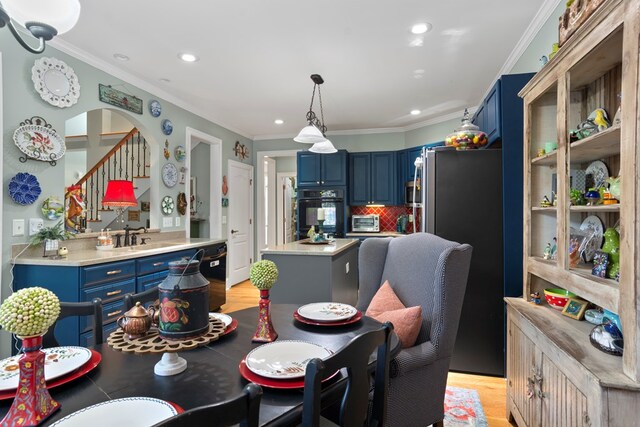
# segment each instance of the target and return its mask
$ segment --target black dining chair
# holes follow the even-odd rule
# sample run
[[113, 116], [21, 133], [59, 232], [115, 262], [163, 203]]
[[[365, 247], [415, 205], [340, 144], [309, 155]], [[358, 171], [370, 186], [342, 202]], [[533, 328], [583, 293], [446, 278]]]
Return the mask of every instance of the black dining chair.
[[158, 423], [151, 427], [183, 427], [206, 426], [228, 426], [235, 425], [239, 423], [241, 427], [257, 427], [259, 420], [259, 410], [262, 393], [262, 388], [258, 385], [250, 382], [243, 390], [239, 396], [219, 403], [203, 406], [188, 410], [183, 413]]
[[140, 302], [143, 306], [147, 306], [147, 303], [151, 302], [151, 303], [155, 302], [158, 298], [159, 292], [157, 287], [153, 287], [142, 292], [136, 294], [128, 293], [124, 297], [125, 310], [129, 310], [134, 306], [136, 302]]
[[[345, 427], [365, 426], [374, 427], [382, 426], [385, 419], [387, 390], [389, 378], [390, 350], [390, 341], [393, 325], [387, 322], [378, 329], [364, 333], [352, 339], [349, 343], [334, 354], [323, 360], [316, 358], [311, 360], [307, 365], [305, 373], [302, 427], [317, 427], [328, 424], [326, 419], [321, 420], [321, 381], [344, 367], [347, 371], [347, 384], [340, 402], [338, 418], [340, 426]], [[371, 407], [369, 399], [371, 375], [368, 370], [370, 355], [377, 350], [375, 370], [373, 401]]]
[[43, 337], [43, 348], [56, 347], [60, 345], [55, 336], [55, 330], [57, 322], [65, 318], [73, 316], [93, 316], [93, 321], [92, 328], [94, 339], [94, 345], [103, 344], [103, 316], [102, 299], [96, 298], [89, 302], [82, 302], [78, 303], [68, 302], [60, 302], [60, 313], [56, 321], [48, 330]]

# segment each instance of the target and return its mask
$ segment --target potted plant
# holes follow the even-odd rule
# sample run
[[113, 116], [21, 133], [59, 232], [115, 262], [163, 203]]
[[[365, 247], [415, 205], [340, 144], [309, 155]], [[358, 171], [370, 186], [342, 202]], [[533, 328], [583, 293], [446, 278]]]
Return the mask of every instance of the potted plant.
[[65, 230], [62, 221], [59, 221], [56, 225], [49, 227], [43, 227], [33, 236], [30, 242], [30, 245], [35, 246], [39, 244], [43, 244], [43, 257], [46, 257], [47, 250], [58, 250], [58, 241], [67, 239], [74, 237], [73, 234]]

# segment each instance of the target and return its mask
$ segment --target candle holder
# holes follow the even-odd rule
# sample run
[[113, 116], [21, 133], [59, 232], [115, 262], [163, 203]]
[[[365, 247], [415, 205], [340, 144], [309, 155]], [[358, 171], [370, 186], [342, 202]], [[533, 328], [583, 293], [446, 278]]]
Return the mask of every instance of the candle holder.
[[317, 220], [319, 229], [318, 234], [323, 235], [323, 224], [325, 220], [323, 219], [319, 219]]

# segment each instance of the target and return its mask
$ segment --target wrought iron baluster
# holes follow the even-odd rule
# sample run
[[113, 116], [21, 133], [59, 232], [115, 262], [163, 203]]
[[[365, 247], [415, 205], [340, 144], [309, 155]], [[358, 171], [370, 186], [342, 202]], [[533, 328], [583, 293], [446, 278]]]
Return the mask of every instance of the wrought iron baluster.
[[141, 176], [140, 173], [140, 132], [137, 132], [137, 176]]
[[146, 172], [147, 166], [147, 156], [146, 152], [147, 150], [147, 146], [146, 139], [143, 138], [143, 168], [145, 178], [147, 175], [147, 170]]
[[[87, 193], [87, 199], [88, 197], [87, 203], [89, 203], [88, 208], [91, 215], [91, 220], [95, 219], [94, 218], [93, 204], [94, 202], [93, 198], [94, 198], [93, 194], [94, 183], [94, 179], [93, 175], [91, 175], [90, 182], [90, 189]], [[96, 217], [95, 217], [97, 220], [97, 210], [96, 213]]]
[[129, 139], [127, 139], [125, 143], [125, 169], [124, 167], [125, 173], [125, 180], [128, 180], [128, 172], [129, 156], [128, 158], [129, 152]]
[[102, 186], [103, 190], [102, 197], [104, 197], [104, 192], [106, 192], [105, 179], [105, 174], [106, 176], [104, 162], [102, 165], [102, 174], [101, 172], [102, 178]]
[[102, 196], [100, 189], [100, 183], [98, 174], [98, 170], [93, 174], [96, 176], [96, 180], [95, 199], [96, 219], [99, 220], [100, 218], [100, 211]]
[[119, 153], [120, 158], [119, 159], [119, 179], [122, 179], [122, 169], [123, 171], [122, 164], [122, 147], [120, 147], [118, 151]]

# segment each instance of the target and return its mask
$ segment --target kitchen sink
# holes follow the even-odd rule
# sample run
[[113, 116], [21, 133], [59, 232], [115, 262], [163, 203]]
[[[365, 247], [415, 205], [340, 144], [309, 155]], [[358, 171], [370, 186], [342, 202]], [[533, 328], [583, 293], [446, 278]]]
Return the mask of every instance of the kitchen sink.
[[144, 245], [129, 246], [127, 249], [130, 251], [140, 251], [158, 249], [172, 247], [181, 245], [183, 243], [169, 242], [159, 242], [155, 243], [147, 243]]

